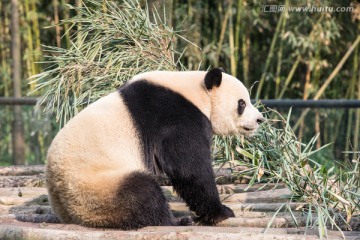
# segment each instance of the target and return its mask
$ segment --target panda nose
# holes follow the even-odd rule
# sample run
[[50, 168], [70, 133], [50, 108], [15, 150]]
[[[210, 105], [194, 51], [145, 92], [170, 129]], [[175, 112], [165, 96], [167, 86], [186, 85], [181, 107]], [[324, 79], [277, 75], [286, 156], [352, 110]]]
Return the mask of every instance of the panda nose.
[[255, 121], [259, 124], [260, 124], [264, 122], [265, 120], [265, 118], [261, 117], [262, 118], [259, 118]]

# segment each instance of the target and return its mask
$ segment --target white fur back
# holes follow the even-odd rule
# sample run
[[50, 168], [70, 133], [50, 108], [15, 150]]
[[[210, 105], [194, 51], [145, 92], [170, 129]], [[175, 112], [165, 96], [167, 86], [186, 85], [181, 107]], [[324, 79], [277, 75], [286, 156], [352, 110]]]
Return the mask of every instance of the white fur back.
[[211, 101], [204, 84], [204, 80], [206, 73], [205, 71], [183, 71], [179, 72], [173, 71], [153, 71], [140, 74], [133, 77], [130, 81], [144, 80], [160, 85], [180, 94], [192, 103], [199, 108], [202, 113], [210, 119]]

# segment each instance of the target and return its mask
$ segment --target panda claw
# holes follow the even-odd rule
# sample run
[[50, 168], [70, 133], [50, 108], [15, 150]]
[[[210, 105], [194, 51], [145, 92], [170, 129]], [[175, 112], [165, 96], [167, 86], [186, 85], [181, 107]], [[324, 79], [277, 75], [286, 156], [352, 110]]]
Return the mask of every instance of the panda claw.
[[193, 226], [194, 224], [194, 223], [193, 219], [189, 216], [188, 217], [184, 217], [180, 218], [177, 219], [178, 225], [179, 226]]

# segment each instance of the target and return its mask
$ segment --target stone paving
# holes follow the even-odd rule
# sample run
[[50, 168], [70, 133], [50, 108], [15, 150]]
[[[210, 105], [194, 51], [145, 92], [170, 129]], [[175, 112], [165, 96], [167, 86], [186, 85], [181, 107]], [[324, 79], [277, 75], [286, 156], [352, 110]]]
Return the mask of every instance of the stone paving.
[[[314, 229], [307, 229], [305, 234], [306, 217], [298, 210], [301, 204], [293, 202], [290, 206], [298, 220], [299, 227], [297, 229], [290, 214], [286, 212], [280, 212], [273, 220], [272, 226], [264, 233], [276, 210], [287, 200], [283, 197], [291, 192], [283, 185], [274, 189], [267, 187], [260, 191], [256, 191], [259, 185], [255, 186], [244, 192], [247, 184], [231, 184], [217, 185], [223, 203], [234, 210], [236, 217], [226, 220], [215, 226], [148, 227], [131, 231], [122, 231], [114, 229], [101, 229], [89, 228], [77, 225], [56, 223], [36, 223], [19, 221], [19, 216], [27, 216], [32, 219], [51, 212], [41, 171], [35, 173], [31, 177], [21, 173], [15, 176], [3, 173], [0, 168], [0, 200], [0, 239], [30, 239], [34, 240], [51, 239], [157, 239], [256, 239], [276, 240], [289, 239], [317, 239], [318, 231]], [[169, 202], [175, 216], [182, 216], [190, 213], [185, 204], [173, 191], [171, 186], [163, 186], [163, 191]], [[358, 232], [343, 231], [346, 239], [360, 240], [360, 231]], [[339, 231], [328, 230], [328, 239], [342, 239], [342, 235]], [[354, 223], [359, 225], [359, 220]]]

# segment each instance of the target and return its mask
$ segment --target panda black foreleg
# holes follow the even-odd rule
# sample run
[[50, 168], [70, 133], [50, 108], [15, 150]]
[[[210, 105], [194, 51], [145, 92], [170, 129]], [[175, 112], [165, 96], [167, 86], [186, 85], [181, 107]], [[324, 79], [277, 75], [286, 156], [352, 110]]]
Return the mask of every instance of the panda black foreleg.
[[206, 141], [197, 141], [192, 143], [190, 139], [180, 134], [170, 136], [163, 141], [163, 147], [164, 161], [162, 165], [163, 169], [170, 179], [175, 190], [187, 204], [192, 212], [193, 210], [198, 217], [195, 220], [201, 224], [206, 225], [213, 225], [228, 218], [235, 216], [232, 210], [222, 204], [216, 187], [215, 178], [213, 171], [211, 162], [210, 139], [202, 138]]
[[211, 186], [212, 184], [201, 183], [201, 179], [199, 179], [199, 176], [194, 176], [189, 179], [181, 178], [172, 178], [172, 183], [175, 190], [185, 201], [189, 207], [191, 211], [195, 212], [197, 216], [194, 220], [202, 225], [213, 225], [226, 219], [235, 216], [232, 210], [221, 203], [216, 188]]

